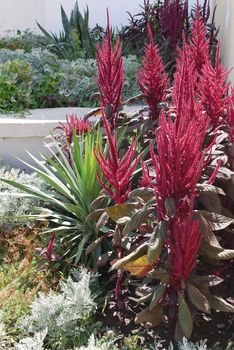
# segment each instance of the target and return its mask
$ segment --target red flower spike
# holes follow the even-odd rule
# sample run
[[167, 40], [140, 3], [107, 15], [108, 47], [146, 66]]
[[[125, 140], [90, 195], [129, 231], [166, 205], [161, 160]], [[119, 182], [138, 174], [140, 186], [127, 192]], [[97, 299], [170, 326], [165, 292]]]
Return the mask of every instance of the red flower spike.
[[109, 149], [108, 152], [107, 160], [105, 159], [99, 148], [97, 155], [96, 153], [96, 158], [100, 166], [103, 175], [107, 181], [108, 185], [103, 182], [98, 173], [98, 179], [100, 184], [108, 193], [115, 203], [120, 204], [125, 202], [131, 189], [132, 184], [131, 179], [137, 165], [141, 157], [137, 157], [134, 161], [137, 145], [137, 143], [132, 142], [129, 148], [124, 157], [120, 161], [118, 154], [117, 143], [117, 139], [116, 133], [115, 131], [113, 137], [110, 130], [110, 125], [103, 114], [103, 120], [106, 131], [108, 142]]
[[172, 50], [173, 51], [181, 40], [184, 28], [185, 23], [189, 24], [188, 23], [188, 0], [183, 1], [179, 0], [164, 0], [163, 6], [161, 11], [159, 20], [160, 22], [160, 28], [164, 28], [162, 34], [164, 37], [169, 39], [169, 45]]
[[122, 51], [122, 44], [119, 38], [117, 40], [113, 50], [112, 49], [111, 35], [110, 31], [109, 14], [107, 9], [107, 34], [104, 38], [101, 46], [97, 44], [97, 54], [96, 59], [98, 71], [98, 76], [96, 80], [97, 84], [100, 94], [100, 100], [101, 108], [105, 111], [106, 116], [110, 123], [112, 128], [114, 128], [118, 114], [119, 109], [120, 105], [120, 97], [123, 86], [124, 80], [123, 66]]
[[142, 67], [138, 74], [137, 79], [138, 84], [142, 91], [145, 96], [145, 99], [150, 108], [150, 116], [152, 120], [158, 120], [159, 114], [158, 103], [162, 101], [165, 91], [168, 85], [168, 77], [164, 70], [164, 65], [157, 46], [153, 44], [153, 39], [152, 32], [149, 24], [148, 26], [149, 44], [145, 45], [145, 56], [142, 62]]
[[[155, 192], [159, 213], [163, 221], [165, 218], [166, 212], [164, 203], [167, 198], [173, 198], [178, 212], [183, 211], [187, 211], [186, 205], [189, 201], [190, 196], [193, 192], [200, 177], [204, 162], [204, 155], [202, 149], [208, 123], [206, 118], [201, 119], [200, 116], [196, 116], [188, 118], [188, 114], [186, 111], [186, 106], [184, 106], [184, 110], [179, 117], [179, 124], [167, 119], [164, 113], [161, 113], [160, 120], [160, 126], [156, 133], [158, 154], [156, 156], [151, 143], [151, 156], [156, 175]], [[199, 111], [198, 109], [194, 111]]]
[[214, 129], [223, 124], [223, 119], [226, 109], [228, 105], [228, 97], [227, 95], [230, 84], [231, 83], [227, 82], [229, 72], [222, 65], [220, 61], [220, 44], [218, 44], [216, 55], [216, 63], [214, 68], [209, 60], [203, 66], [201, 73], [201, 77], [200, 81], [198, 85], [198, 94], [202, 104], [208, 116], [211, 120]]
[[231, 89], [231, 95], [228, 96], [228, 100], [227, 111], [226, 123], [228, 127], [229, 135], [229, 140], [231, 144], [234, 143], [234, 89]]
[[[195, 107], [195, 97], [194, 99], [195, 94], [197, 79], [197, 74], [194, 63], [190, 56], [188, 54], [187, 45], [184, 37], [183, 44], [183, 50], [179, 50], [178, 58], [176, 64], [176, 73], [174, 74], [173, 97], [173, 105], [175, 106], [177, 114], [176, 123], [179, 124], [179, 117], [183, 111], [188, 113], [188, 119], [194, 115], [201, 115], [201, 113], [195, 113], [194, 109]], [[189, 105], [186, 109], [184, 109], [184, 105]], [[197, 109], [198, 108], [199, 104], [196, 104]]]
[[192, 216], [190, 213], [189, 217], [185, 216], [179, 216], [174, 219], [171, 225], [170, 235], [169, 250], [170, 250], [168, 259], [170, 268], [170, 284], [179, 289], [181, 288], [181, 281], [188, 279], [196, 264], [197, 260], [197, 254], [201, 243], [202, 237], [200, 229], [200, 221], [192, 221]]
[[193, 23], [191, 37], [188, 47], [189, 54], [193, 61], [195, 65], [195, 68], [199, 75], [200, 73], [201, 75], [202, 68], [205, 63], [209, 61], [210, 61], [209, 46], [209, 42], [206, 37], [206, 25], [201, 16], [199, 3], [199, 1], [197, 5], [196, 18]]
[[66, 136], [66, 140], [71, 144], [72, 143], [73, 133], [74, 129], [77, 136], [78, 135], [79, 135], [87, 133], [89, 131], [91, 131], [91, 124], [88, 122], [80, 119], [74, 114], [73, 114], [69, 116], [67, 115], [66, 117], [67, 125], [60, 122], [60, 126], [59, 126], [55, 129], [58, 129], [63, 130]]

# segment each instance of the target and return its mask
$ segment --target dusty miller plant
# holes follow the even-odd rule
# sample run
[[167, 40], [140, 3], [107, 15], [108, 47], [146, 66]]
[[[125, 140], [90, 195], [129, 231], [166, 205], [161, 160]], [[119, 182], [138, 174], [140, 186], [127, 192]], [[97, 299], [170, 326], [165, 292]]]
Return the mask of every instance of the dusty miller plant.
[[[17, 217], [24, 215], [30, 212], [30, 207], [39, 203], [39, 201], [36, 201], [29, 198], [25, 198], [21, 197], [19, 191], [14, 189], [13, 187], [5, 183], [1, 182], [0, 183], [1, 200], [0, 207], [0, 223], [4, 225], [5, 228], [10, 228], [17, 224], [24, 224], [28, 222], [24, 221], [17, 221]], [[42, 189], [46, 189], [46, 185], [35, 173], [29, 174], [25, 172], [15, 168], [11, 168], [10, 166], [0, 165], [0, 177], [11, 180], [15, 180], [20, 183], [26, 185], [30, 185]]]
[[31, 304], [31, 314], [25, 317], [19, 321], [19, 326], [28, 336], [35, 336], [38, 334], [47, 330], [47, 334], [45, 337], [44, 344], [45, 348], [56, 345], [59, 348], [65, 349], [76, 346], [85, 345], [90, 335], [98, 324], [91, 325], [91, 321], [90, 317], [94, 314], [96, 308], [96, 304], [90, 288], [93, 281], [91, 274], [85, 270], [81, 270], [78, 282], [74, 282], [70, 276], [65, 284], [63, 281], [60, 286], [60, 294], [50, 290], [49, 294], [39, 293], [38, 298]]

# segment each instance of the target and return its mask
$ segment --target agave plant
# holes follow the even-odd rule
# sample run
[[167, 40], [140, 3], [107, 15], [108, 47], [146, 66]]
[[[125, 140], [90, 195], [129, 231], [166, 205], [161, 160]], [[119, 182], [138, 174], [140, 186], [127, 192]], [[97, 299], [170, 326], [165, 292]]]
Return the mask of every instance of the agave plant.
[[76, 2], [72, 11], [69, 19], [64, 9], [61, 4], [61, 15], [63, 27], [63, 31], [60, 32], [59, 35], [46, 31], [37, 21], [37, 25], [45, 36], [50, 42], [47, 48], [56, 54], [61, 58], [65, 58], [73, 60], [83, 56], [88, 57], [93, 57], [95, 50], [94, 46], [92, 43], [91, 38], [89, 32], [89, 12], [88, 7], [84, 12], [83, 17], [79, 9], [78, 2]]
[[99, 168], [99, 165], [96, 160], [94, 151], [102, 148], [102, 139], [100, 130], [96, 131], [88, 131], [87, 134], [83, 134], [76, 136], [74, 132], [72, 145], [69, 148], [69, 161], [62, 148], [56, 140], [49, 147], [52, 157], [43, 156], [41, 161], [30, 155], [36, 166], [27, 163], [27, 166], [37, 173], [49, 186], [49, 190], [45, 191], [31, 186], [26, 186], [14, 181], [3, 179], [1, 180], [24, 192], [23, 196], [40, 199], [42, 205], [34, 209], [35, 213], [29, 218], [39, 220], [47, 220], [50, 224], [47, 233], [56, 234], [56, 240], [55, 245], [60, 256], [76, 263], [84, 263], [95, 267], [98, 256], [97, 252], [93, 252], [91, 256], [85, 256], [85, 246], [96, 239], [95, 227], [93, 221], [86, 222], [86, 217], [90, 214], [92, 210], [90, 206], [93, 201], [98, 195], [101, 189], [96, 174]]

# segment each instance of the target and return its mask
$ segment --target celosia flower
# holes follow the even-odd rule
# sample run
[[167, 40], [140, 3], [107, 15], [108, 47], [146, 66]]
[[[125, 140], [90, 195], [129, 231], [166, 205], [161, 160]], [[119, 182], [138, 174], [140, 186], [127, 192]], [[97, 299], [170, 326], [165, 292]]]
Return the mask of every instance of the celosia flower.
[[231, 93], [228, 97], [227, 112], [226, 122], [228, 127], [229, 135], [229, 139], [230, 143], [234, 143], [234, 88], [233, 90], [232, 88]]
[[110, 30], [109, 15], [107, 10], [107, 35], [103, 38], [102, 45], [97, 45], [97, 55], [96, 59], [98, 71], [98, 76], [96, 81], [100, 94], [100, 102], [101, 106], [105, 113], [106, 117], [109, 121], [112, 128], [115, 127], [116, 120], [117, 118], [120, 105], [120, 98], [123, 85], [124, 81], [123, 66], [122, 51], [122, 44], [119, 38], [117, 40], [113, 50], [112, 49], [111, 35]]
[[181, 215], [183, 216], [177, 216], [172, 222], [170, 226], [170, 235], [167, 243], [169, 247], [169, 257], [168, 257], [170, 273], [170, 284], [179, 289], [181, 288], [181, 281], [188, 279], [195, 266], [197, 262], [197, 254], [201, 243], [202, 237], [200, 229], [200, 220], [194, 221], [192, 219], [192, 213], [190, 213], [189, 216]]
[[207, 128], [207, 120], [204, 118], [199, 122], [194, 118], [187, 119], [187, 113], [183, 113], [179, 118], [180, 122], [178, 126], [171, 119], [167, 120], [165, 114], [161, 112], [160, 121], [160, 126], [156, 133], [157, 143], [157, 155], [155, 155], [151, 142], [151, 156], [156, 175], [155, 195], [158, 206], [158, 210], [162, 220], [164, 220], [166, 215], [165, 202], [166, 198], [171, 198], [175, 201], [175, 205], [178, 212], [182, 211], [186, 211], [189, 204], [189, 197], [193, 192], [200, 177], [203, 166], [204, 156], [202, 148]]
[[63, 131], [65, 135], [65, 139], [71, 144], [72, 143], [73, 133], [75, 129], [76, 136], [77, 135], [81, 135], [86, 133], [89, 131], [91, 131], [91, 124], [88, 122], [80, 119], [74, 114], [71, 115], [66, 117], [67, 124], [65, 124], [60, 122], [60, 126], [59, 126], [55, 129], [59, 129]]
[[162, 101], [163, 96], [168, 85], [168, 77], [164, 70], [163, 62], [158, 49], [156, 45], [154, 45], [152, 33], [149, 24], [148, 26], [148, 33], [150, 42], [145, 47], [145, 56], [142, 63], [142, 67], [138, 74], [137, 81], [142, 91], [145, 96], [145, 99], [150, 108], [150, 115], [151, 119], [156, 120], [158, 119], [159, 113], [158, 103]]
[[191, 38], [187, 47], [188, 52], [194, 63], [196, 71], [200, 74], [201, 74], [202, 68], [204, 64], [210, 60], [209, 47], [209, 43], [206, 37], [206, 27], [205, 23], [202, 19], [201, 17], [199, 4], [198, 2], [196, 14], [196, 18], [193, 23], [192, 29]]
[[230, 84], [227, 80], [228, 78], [228, 71], [222, 65], [220, 61], [220, 43], [217, 48], [216, 57], [216, 63], [213, 68], [211, 61], [207, 61], [203, 66], [201, 73], [201, 77], [198, 86], [198, 94], [202, 104], [208, 116], [211, 120], [214, 129], [219, 126], [223, 124], [223, 119], [228, 103], [228, 91]]
[[183, 1], [179, 0], [164, 0], [163, 6], [160, 12], [160, 28], [162, 28], [162, 35], [169, 40], [169, 46], [173, 51], [181, 40], [183, 31], [186, 23], [188, 23], [188, 0]]
[[[172, 93], [173, 100], [173, 104], [177, 113], [177, 117], [176, 121], [178, 125], [179, 122], [179, 118], [183, 110], [183, 114], [186, 111], [189, 115], [186, 117], [189, 119], [194, 116], [195, 100], [195, 93], [197, 81], [197, 73], [195, 69], [195, 65], [194, 62], [188, 54], [188, 46], [184, 37], [183, 42], [183, 50], [178, 50], [178, 56], [176, 64], [176, 71], [174, 75], [173, 94]], [[197, 116], [201, 114], [198, 112]], [[186, 110], [184, 107], [186, 104]], [[198, 104], [195, 105], [198, 106]]]
[[131, 189], [132, 181], [131, 183], [132, 176], [137, 164], [139, 161], [139, 157], [135, 157], [137, 144], [136, 142], [132, 142], [128, 150], [122, 159], [119, 159], [117, 141], [117, 136], [115, 131], [113, 136], [112, 136], [109, 125], [105, 117], [103, 115], [103, 120], [107, 136], [108, 144], [108, 155], [106, 160], [103, 155], [99, 149], [97, 155], [96, 153], [96, 158], [100, 166], [102, 173], [106, 180], [109, 185], [105, 184], [98, 173], [98, 179], [100, 184], [108, 193], [115, 203], [120, 204], [125, 202]]

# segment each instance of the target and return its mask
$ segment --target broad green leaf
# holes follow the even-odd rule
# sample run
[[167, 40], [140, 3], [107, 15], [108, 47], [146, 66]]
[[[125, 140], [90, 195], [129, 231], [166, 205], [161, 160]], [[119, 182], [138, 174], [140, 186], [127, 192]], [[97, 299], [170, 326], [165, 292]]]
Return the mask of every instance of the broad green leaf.
[[140, 312], [136, 316], [135, 322], [139, 324], [140, 323], [147, 323], [152, 327], [154, 327], [160, 324], [162, 319], [162, 309], [161, 305], [158, 304], [155, 308], [150, 311], [149, 307], [148, 307]]
[[162, 249], [164, 238], [164, 234], [166, 233], [167, 229], [167, 224], [164, 222], [160, 222], [156, 227], [151, 235], [151, 237], [149, 242], [149, 246], [147, 254], [149, 264], [152, 265], [157, 261], [160, 256]]
[[183, 292], [178, 292], [178, 300], [179, 304], [178, 317], [179, 322], [182, 329], [186, 338], [188, 339], [191, 337], [193, 329], [193, 322], [191, 312], [186, 302], [182, 293]]
[[141, 208], [135, 212], [133, 214], [130, 219], [126, 224], [123, 230], [123, 235], [125, 236], [131, 232], [135, 231], [136, 230], [140, 227], [141, 224], [143, 224], [149, 215], [150, 212], [147, 207], [142, 207], [144, 208]]
[[205, 218], [205, 219], [209, 224], [212, 230], [216, 231], [217, 230], [222, 230], [224, 229], [234, 222], [234, 219], [229, 217], [224, 216], [216, 213], [212, 213], [207, 211], [198, 210], [198, 211], [194, 212], [201, 216]]
[[204, 294], [197, 288], [191, 284], [187, 282], [187, 288], [188, 296], [191, 302], [200, 310], [206, 313], [210, 313], [210, 306], [208, 301]]
[[212, 185], [204, 184], [197, 184], [196, 188], [201, 192], [207, 192], [223, 195], [225, 195], [225, 192], [220, 188]]
[[157, 286], [154, 292], [153, 297], [149, 306], [149, 310], [151, 311], [156, 307], [163, 295], [166, 288], [166, 286], [161, 284]]
[[219, 284], [223, 282], [223, 279], [217, 276], [213, 275], [208, 275], [210, 276], [192, 276], [190, 279], [191, 283], [196, 285], [199, 286], [204, 287], [202, 286], [208, 287], [212, 287]]
[[212, 295], [210, 295], [209, 298], [209, 302], [211, 307], [216, 310], [218, 311], [229, 312], [233, 313], [234, 311], [234, 305], [233, 305], [229, 303], [225, 300], [223, 298]]

